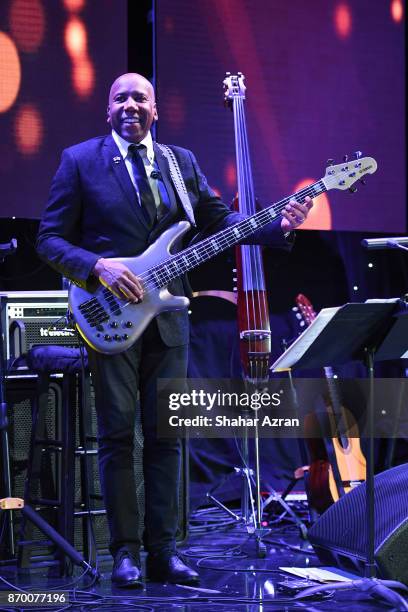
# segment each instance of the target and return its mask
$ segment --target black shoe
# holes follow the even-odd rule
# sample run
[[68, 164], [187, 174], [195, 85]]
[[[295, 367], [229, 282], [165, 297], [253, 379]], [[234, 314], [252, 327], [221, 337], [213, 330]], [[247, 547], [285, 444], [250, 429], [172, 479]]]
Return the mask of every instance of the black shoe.
[[147, 559], [146, 566], [147, 576], [151, 581], [162, 582], [168, 582], [172, 583], [190, 585], [199, 583], [199, 574], [184, 563], [177, 553], [172, 553], [164, 555], [149, 555]]
[[141, 565], [139, 556], [133, 554], [126, 550], [119, 550], [115, 555], [111, 578], [113, 583], [117, 586], [123, 588], [139, 588], [144, 586], [142, 576]]

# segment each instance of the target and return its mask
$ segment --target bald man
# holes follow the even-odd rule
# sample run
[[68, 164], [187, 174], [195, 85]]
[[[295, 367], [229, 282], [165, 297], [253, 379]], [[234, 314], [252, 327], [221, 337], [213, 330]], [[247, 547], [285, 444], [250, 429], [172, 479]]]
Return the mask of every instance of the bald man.
[[[49, 199], [40, 227], [37, 246], [40, 256], [63, 275], [84, 288], [96, 278], [114, 293], [135, 302], [143, 300], [144, 285], [124, 264], [111, 262], [109, 258], [135, 256], [145, 251], [166, 228], [189, 216], [171, 179], [167, 160], [159, 146], [152, 139], [150, 129], [158, 114], [153, 87], [147, 79], [137, 73], [127, 73], [118, 77], [111, 86], [107, 111], [111, 133], [73, 146], [63, 151], [60, 165], [52, 182]], [[138, 510], [133, 469], [133, 445], [136, 416], [139, 410], [144, 436], [143, 459], [145, 493], [144, 546], [148, 553], [146, 566], [148, 579], [194, 585], [199, 579], [197, 572], [185, 564], [176, 551], [181, 447], [178, 439], [159, 439], [156, 434], [157, 420], [156, 382], [158, 378], [182, 378], [186, 377], [189, 339], [188, 314], [186, 310], [162, 313], [155, 317], [135, 344], [125, 352], [114, 355], [101, 354], [88, 347], [89, 360], [95, 392], [98, 421], [99, 462], [101, 482], [110, 531], [110, 550], [114, 558], [112, 581], [119, 587], [140, 587], [143, 583], [139, 553], [141, 545]], [[198, 230], [209, 227], [215, 232], [243, 219], [242, 215], [232, 212], [210, 188], [190, 150], [171, 146], [186, 187]], [[292, 246], [286, 235], [305, 220], [312, 203], [308, 198], [303, 205], [292, 201], [280, 221], [272, 223], [254, 235], [254, 242], [288, 250]], [[178, 278], [168, 287], [174, 295], [186, 295], [184, 279]]]

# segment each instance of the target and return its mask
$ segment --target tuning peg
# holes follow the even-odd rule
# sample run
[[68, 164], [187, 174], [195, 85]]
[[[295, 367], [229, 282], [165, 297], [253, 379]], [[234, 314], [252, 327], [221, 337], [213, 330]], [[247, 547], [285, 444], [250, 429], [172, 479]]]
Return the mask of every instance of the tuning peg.
[[361, 177], [360, 182], [362, 185], [366, 185], [366, 183], [365, 179], [362, 178]]
[[355, 151], [353, 155], [356, 160], [361, 158], [362, 156], [362, 152], [360, 151]]
[[355, 193], [357, 191], [357, 187], [355, 186], [351, 186], [349, 189], [350, 193]]
[[326, 166], [330, 166], [334, 165], [334, 159], [329, 158], [326, 163]]
[[348, 161], [348, 155], [347, 154], [343, 156], [343, 161], [346, 162]]

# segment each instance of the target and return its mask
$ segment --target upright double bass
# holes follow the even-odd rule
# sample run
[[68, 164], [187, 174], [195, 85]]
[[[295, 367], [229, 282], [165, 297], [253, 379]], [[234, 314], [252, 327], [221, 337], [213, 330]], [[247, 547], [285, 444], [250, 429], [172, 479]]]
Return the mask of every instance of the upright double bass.
[[[265, 283], [261, 247], [254, 245], [238, 245], [236, 251], [237, 309], [241, 363], [244, 380], [255, 390], [268, 380], [271, 348], [271, 335], [269, 313]], [[234, 209], [249, 216], [255, 214], [256, 206], [244, 106], [245, 94], [244, 77], [241, 72], [234, 75], [227, 73], [224, 83], [226, 105], [233, 110], [238, 194], [234, 201]], [[243, 485], [241, 503], [242, 517], [247, 527], [256, 537], [258, 557], [266, 556], [266, 548], [261, 538], [270, 531], [262, 526], [262, 506], [260, 486], [260, 463], [258, 429], [255, 424], [254, 438], [256, 487], [255, 492], [256, 510], [255, 512], [251, 483], [252, 471], [249, 466], [248, 434], [245, 430], [242, 439], [243, 477]]]
[[[239, 328], [241, 362], [244, 378], [257, 385], [268, 380], [271, 346], [271, 331], [262, 257], [262, 248], [256, 245], [241, 245], [236, 247], [237, 291], [238, 324]], [[224, 83], [226, 105], [232, 109], [234, 118], [234, 125], [238, 194], [234, 201], [234, 208], [245, 215], [253, 215], [256, 211], [256, 206], [244, 106], [245, 94], [244, 76], [240, 73], [233, 75], [227, 73]]]

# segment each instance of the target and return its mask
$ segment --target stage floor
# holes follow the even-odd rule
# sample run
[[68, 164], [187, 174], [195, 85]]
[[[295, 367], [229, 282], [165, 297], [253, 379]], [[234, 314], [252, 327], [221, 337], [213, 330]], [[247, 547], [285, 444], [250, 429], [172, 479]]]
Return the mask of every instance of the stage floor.
[[[301, 538], [299, 529], [291, 523], [277, 520], [276, 525], [270, 525], [271, 532], [264, 538], [266, 546], [266, 558], [258, 558], [255, 540], [243, 526], [234, 524], [226, 520], [226, 515], [218, 511], [195, 515], [187, 542], [180, 546], [180, 550], [200, 572], [201, 582], [199, 587], [192, 587], [146, 582], [145, 589], [125, 590], [113, 587], [110, 581], [111, 559], [108, 555], [98, 554], [98, 568], [101, 574], [101, 581], [93, 585], [80, 577], [81, 572], [76, 567], [73, 578], [50, 578], [46, 568], [21, 572], [11, 565], [0, 567], [1, 577], [19, 588], [37, 592], [54, 590], [69, 591], [70, 605], [60, 605], [56, 607], [9, 607], [3, 603], [0, 610], [10, 610], [21, 609], [102, 611], [125, 610], [151, 610], [192, 612], [196, 610], [224, 612], [253, 612], [267, 610], [288, 610], [332, 611], [334, 606], [337, 611], [359, 612], [393, 609], [366, 594], [354, 591], [327, 593], [324, 598], [317, 596], [296, 602], [293, 594], [280, 590], [279, 583], [284, 583], [285, 590], [295, 577], [281, 571], [279, 567], [319, 567], [320, 563], [308, 544]], [[8, 586], [2, 581], [0, 588], [4, 590]]]

